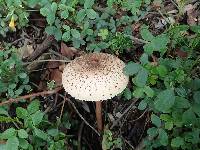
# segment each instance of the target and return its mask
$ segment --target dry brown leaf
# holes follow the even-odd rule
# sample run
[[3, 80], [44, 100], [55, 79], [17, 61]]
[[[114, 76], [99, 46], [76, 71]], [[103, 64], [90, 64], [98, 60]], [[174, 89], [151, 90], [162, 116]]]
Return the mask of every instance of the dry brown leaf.
[[175, 52], [175, 54], [181, 58], [186, 58], [188, 55], [188, 53], [179, 49], [178, 48]]
[[19, 58], [23, 58], [23, 59], [28, 57], [32, 54], [34, 50], [32, 45], [25, 45], [21, 47], [20, 47], [17, 52], [19, 53], [17, 54], [21, 57]]
[[54, 68], [58, 68], [60, 66], [60, 62], [53, 61], [49, 61], [47, 64], [46, 68], [53, 69]]
[[197, 21], [198, 14], [196, 8], [196, 6], [191, 4], [187, 4], [189, 5], [186, 5], [184, 11], [187, 12], [187, 23], [190, 25], [196, 25], [198, 20]]
[[68, 57], [66, 58], [72, 59], [77, 53], [77, 49], [76, 49], [72, 47], [68, 47], [65, 43], [61, 42], [61, 53], [62, 55]]
[[58, 69], [51, 69], [50, 80], [54, 80], [55, 81], [55, 85], [61, 85], [62, 83], [62, 72]]

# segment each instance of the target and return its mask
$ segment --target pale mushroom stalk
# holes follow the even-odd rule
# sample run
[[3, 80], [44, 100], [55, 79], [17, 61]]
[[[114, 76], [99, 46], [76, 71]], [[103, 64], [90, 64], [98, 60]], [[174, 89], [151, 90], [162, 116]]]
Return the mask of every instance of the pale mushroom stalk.
[[96, 112], [97, 126], [99, 132], [101, 132], [103, 128], [102, 115], [102, 102], [101, 101], [97, 101], [96, 104]]
[[123, 72], [123, 68], [125, 67], [125, 63], [118, 58], [116, 56], [104, 53], [91, 53], [76, 58], [65, 66], [62, 76], [62, 81], [65, 91], [73, 97], [79, 100], [90, 101], [96, 101], [96, 111], [97, 127], [100, 132], [103, 130], [102, 115], [102, 103], [101, 101], [110, 99], [123, 91], [126, 87], [128, 83], [129, 78]]

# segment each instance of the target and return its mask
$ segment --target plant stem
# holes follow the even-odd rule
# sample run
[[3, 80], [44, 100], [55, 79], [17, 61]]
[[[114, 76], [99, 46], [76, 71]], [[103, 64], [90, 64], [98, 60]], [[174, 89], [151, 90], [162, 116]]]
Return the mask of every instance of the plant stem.
[[102, 122], [102, 102], [101, 101], [97, 101], [96, 104], [96, 112], [97, 126], [99, 132], [101, 132], [103, 128], [101, 127], [103, 127]]

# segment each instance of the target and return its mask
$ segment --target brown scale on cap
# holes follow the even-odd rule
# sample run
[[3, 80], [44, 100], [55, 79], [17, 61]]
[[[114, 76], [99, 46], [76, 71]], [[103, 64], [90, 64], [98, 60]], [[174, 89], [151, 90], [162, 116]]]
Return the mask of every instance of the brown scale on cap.
[[66, 65], [63, 72], [62, 79], [63, 86], [66, 92], [70, 94], [73, 97], [80, 100], [91, 101], [95, 101], [106, 100], [111, 98], [122, 92], [126, 87], [128, 83], [129, 78], [123, 73], [123, 69], [125, 66], [124, 62], [122, 61], [118, 58], [112, 55], [104, 53], [91, 53], [78, 57]]

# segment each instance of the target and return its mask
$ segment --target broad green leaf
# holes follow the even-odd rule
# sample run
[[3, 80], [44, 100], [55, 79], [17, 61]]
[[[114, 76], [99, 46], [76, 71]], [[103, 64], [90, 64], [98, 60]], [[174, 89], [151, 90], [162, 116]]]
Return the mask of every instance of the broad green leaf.
[[32, 120], [33, 124], [33, 125], [37, 125], [41, 123], [42, 119], [43, 119], [44, 113], [40, 111], [37, 111], [37, 112], [31, 115]]
[[171, 121], [169, 122], [165, 122], [165, 129], [170, 130], [172, 130], [173, 126], [173, 122]]
[[140, 61], [143, 65], [148, 63], [149, 62], [148, 57], [149, 56], [145, 53], [144, 52], [140, 58]]
[[155, 101], [154, 100], [154, 105], [156, 109], [162, 112], [166, 112], [169, 111], [170, 108], [174, 105], [175, 99], [174, 91], [172, 89], [168, 89], [166, 90], [165, 90], [159, 93]]
[[27, 74], [25, 73], [21, 73], [20, 72], [19, 77], [23, 79], [27, 77]]
[[74, 38], [80, 38], [80, 32], [79, 31], [75, 29], [71, 29], [71, 33]]
[[195, 26], [191, 26], [190, 28], [193, 32], [198, 33], [200, 33], [200, 25], [193, 25]]
[[138, 108], [139, 110], [143, 110], [147, 107], [147, 103], [143, 100], [139, 103]]
[[33, 101], [28, 105], [27, 109], [30, 115], [31, 114], [32, 114], [39, 110], [40, 104], [39, 100], [35, 100]]
[[160, 142], [163, 146], [167, 146], [168, 144], [168, 136], [167, 132], [163, 129], [161, 129], [163, 128], [159, 129], [159, 133], [158, 138]]
[[0, 114], [3, 115], [9, 116], [8, 111], [7, 112], [6, 108], [2, 107], [0, 109]]
[[145, 86], [144, 89], [144, 93], [149, 97], [153, 97], [154, 95], [154, 90], [149, 87], [150, 86]]
[[184, 139], [181, 137], [176, 137], [172, 139], [171, 144], [172, 147], [177, 147], [177, 148], [183, 145], [184, 145]]
[[150, 31], [149, 31], [147, 26], [145, 25], [144, 24], [141, 28], [140, 33], [143, 39], [147, 41], [152, 41], [152, 40], [154, 37]]
[[6, 143], [6, 150], [18, 150], [19, 142], [18, 138], [16, 137], [12, 137], [8, 139]]
[[8, 139], [12, 137], [16, 136], [16, 130], [14, 128], [10, 128], [4, 131], [4, 132], [0, 134], [0, 139]]
[[86, 9], [91, 8], [94, 4], [94, 0], [85, 0], [84, 5], [84, 9]]
[[174, 104], [174, 107], [175, 109], [180, 108], [189, 108], [190, 106], [190, 104], [188, 100], [182, 97], [178, 96], [176, 96]]
[[19, 147], [24, 148], [22, 149], [27, 149], [29, 145], [28, 141], [24, 139], [19, 138], [18, 141], [19, 139]]
[[25, 109], [21, 107], [17, 107], [16, 110], [17, 117], [22, 119], [26, 119], [28, 115], [28, 111]]
[[25, 131], [27, 130], [21, 129], [19, 131], [18, 129], [18, 134], [19, 138], [24, 138], [22, 139], [28, 138], [28, 133]]
[[47, 133], [52, 136], [54, 137], [58, 135], [59, 134], [59, 130], [57, 129], [50, 129], [46, 131], [48, 132]]
[[66, 19], [68, 18], [69, 14], [70, 13], [66, 10], [64, 11], [62, 11], [61, 14], [61, 18]]
[[149, 128], [147, 131], [147, 134], [151, 137], [153, 138], [158, 135], [158, 129], [154, 127], [151, 127], [153, 128]]
[[70, 36], [70, 31], [65, 31], [67, 32], [64, 32], [62, 36], [62, 40], [65, 40], [63, 41], [68, 42], [70, 40], [71, 34]]
[[44, 140], [47, 140], [48, 136], [45, 132], [39, 129], [35, 128], [34, 131], [35, 135], [40, 138]]
[[156, 127], [160, 127], [161, 125], [161, 121], [159, 117], [157, 115], [153, 114], [151, 116], [151, 121]]
[[195, 91], [197, 92], [194, 92], [193, 98], [194, 100], [197, 104], [200, 104], [200, 91]]
[[125, 66], [124, 71], [125, 74], [130, 76], [135, 74], [138, 73], [141, 68], [142, 68], [141, 65], [133, 62], [130, 62]]
[[146, 69], [142, 68], [138, 73], [136, 76], [135, 80], [135, 84], [139, 87], [144, 87], [146, 84], [148, 77], [148, 71]]
[[195, 104], [192, 106], [192, 110], [200, 117], [200, 104]]
[[140, 88], [138, 87], [134, 90], [133, 95], [135, 98], [139, 98], [143, 97], [144, 93], [144, 92], [143, 88]]
[[83, 20], [86, 16], [86, 10], [82, 9], [78, 11], [76, 18], [78, 22], [84, 21]]
[[87, 17], [90, 19], [95, 19], [97, 17], [97, 13], [92, 9], [87, 9], [86, 12]]
[[127, 100], [130, 100], [132, 98], [132, 94], [129, 88], [126, 88], [123, 93], [123, 94]]
[[188, 125], [191, 124], [195, 123], [196, 117], [194, 113], [191, 108], [187, 110], [183, 113], [182, 118], [183, 122]]
[[168, 72], [166, 67], [162, 65], [160, 65], [156, 68], [158, 73], [160, 77], [165, 77], [166, 76]]

